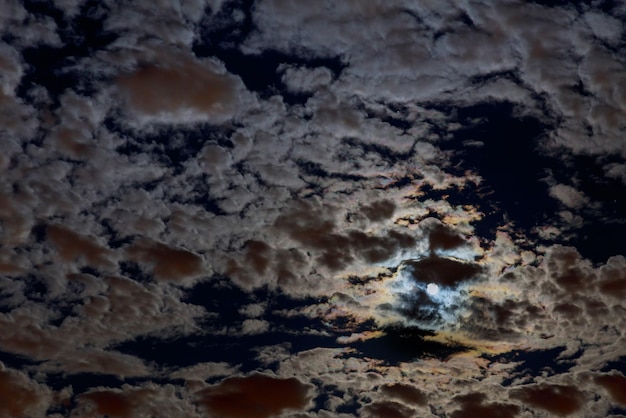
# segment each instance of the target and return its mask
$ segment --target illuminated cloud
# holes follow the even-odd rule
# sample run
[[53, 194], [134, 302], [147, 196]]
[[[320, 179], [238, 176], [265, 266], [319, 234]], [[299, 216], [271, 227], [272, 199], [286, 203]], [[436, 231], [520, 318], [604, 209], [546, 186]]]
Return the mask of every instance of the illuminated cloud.
[[550, 192], [551, 196], [558, 200], [564, 205], [569, 208], [578, 209], [589, 203], [588, 199], [581, 192], [570, 186], [562, 184], [558, 184], [551, 187]]
[[236, 374], [239, 368], [238, 366], [233, 366], [224, 362], [215, 363], [217, 362], [208, 362], [206, 363], [199, 363], [189, 367], [173, 371], [170, 375], [171, 378], [176, 379], [203, 381], [216, 376], [228, 376]]
[[[40, 369], [45, 372], [74, 374], [89, 373], [118, 376], [119, 378], [149, 376], [153, 373], [152, 368], [141, 359], [134, 356], [117, 352], [113, 350], [93, 349], [76, 349], [68, 348], [63, 351], [64, 357], [53, 356], [50, 360], [45, 361], [41, 364]], [[28, 353], [24, 349], [22, 353]]]

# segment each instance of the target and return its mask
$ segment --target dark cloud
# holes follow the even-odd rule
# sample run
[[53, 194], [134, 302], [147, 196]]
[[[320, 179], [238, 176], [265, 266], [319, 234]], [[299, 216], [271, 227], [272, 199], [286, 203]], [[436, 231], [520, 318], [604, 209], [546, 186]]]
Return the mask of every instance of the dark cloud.
[[[129, 96], [129, 102], [132, 108], [142, 114], [157, 118], [161, 117], [166, 119], [185, 118], [197, 119], [222, 120], [232, 114], [237, 98], [236, 85], [232, 76], [227, 75], [217, 69], [216, 63], [208, 62], [203, 63], [181, 53], [173, 52], [169, 55], [165, 54], [157, 58], [157, 62], [143, 65], [132, 73], [121, 75], [116, 82]], [[188, 115], [189, 111], [198, 115]]]
[[429, 233], [429, 243], [431, 251], [438, 250], [449, 250], [454, 249], [466, 244], [466, 240], [457, 232], [452, 229], [441, 224], [436, 224]]
[[139, 397], [114, 391], [107, 390], [109, 391], [94, 391], [83, 395], [79, 398], [91, 402], [95, 405], [95, 414], [102, 415], [118, 418], [128, 418], [132, 417]]
[[594, 377], [594, 381], [599, 385], [603, 387], [610, 395], [613, 401], [623, 406], [626, 406], [626, 377], [617, 373], [611, 374], [601, 375]]
[[[367, 358], [376, 359], [388, 365], [398, 365], [421, 358], [436, 358], [442, 360], [446, 359], [453, 355], [466, 351], [468, 348], [457, 344], [436, 342], [427, 338], [435, 333], [415, 326], [406, 326], [399, 324], [394, 324], [393, 326], [383, 327], [380, 334], [372, 338], [354, 342], [350, 345], [357, 349], [360, 354]], [[400, 400], [402, 389], [397, 388], [392, 390]], [[420, 398], [405, 402], [415, 404]], [[431, 323], [436, 321], [435, 319], [427, 318]], [[405, 388], [404, 395], [411, 390]], [[418, 319], [425, 321], [422, 315]]]
[[416, 260], [405, 261], [406, 268], [413, 279], [422, 283], [434, 283], [444, 286], [455, 286], [461, 283], [469, 281], [476, 278], [482, 271], [482, 267], [475, 263], [465, 262], [449, 258], [439, 257], [435, 255], [431, 255], [422, 259]]
[[607, 296], [613, 299], [623, 300], [626, 296], [626, 259], [622, 256], [617, 256], [609, 259], [606, 265], [601, 268], [600, 275], [600, 279], [598, 285], [600, 291]]
[[216, 385], [202, 390], [196, 393], [198, 403], [207, 409], [208, 413], [225, 418], [269, 418], [275, 416], [287, 410], [303, 410], [308, 404], [312, 395], [310, 386], [295, 378], [283, 379], [261, 374], [254, 374], [246, 377], [230, 377]]
[[176, 393], [173, 386], [167, 384], [160, 386], [148, 383], [138, 386], [125, 384], [118, 388], [99, 387], [76, 396], [77, 406], [71, 411], [79, 416], [106, 416], [112, 418], [132, 418], [140, 416], [176, 416], [195, 417], [197, 414], [186, 390], [180, 390]]
[[427, 397], [421, 390], [414, 386], [400, 383], [390, 384], [381, 386], [379, 390], [383, 395], [398, 399], [410, 405], [414, 405], [425, 406], [427, 403]]
[[371, 418], [410, 418], [415, 416], [415, 410], [401, 403], [392, 401], [378, 401], [364, 406], [361, 410], [361, 416]]
[[321, 264], [332, 270], [340, 270], [347, 267], [356, 260], [362, 260], [372, 263], [382, 262], [390, 258], [398, 251], [414, 246], [416, 242], [414, 236], [391, 229], [386, 236], [379, 236], [356, 230], [340, 230], [332, 218], [333, 208], [307, 203], [301, 203], [297, 209], [287, 215], [283, 215], [278, 218], [275, 225], [277, 229], [284, 232], [292, 239], [307, 248], [316, 251], [317, 255], [316, 260]]
[[451, 418], [472, 418], [476, 417], [487, 418], [512, 418], [517, 416], [520, 411], [520, 407], [516, 405], [510, 404], [493, 403], [485, 402], [489, 398], [484, 393], [472, 393], [466, 395], [458, 396], [454, 398], [455, 401], [461, 404], [461, 409], [455, 411], [451, 414]]
[[363, 206], [361, 210], [366, 217], [373, 222], [378, 222], [383, 221], [390, 218], [394, 213], [396, 207], [395, 203], [389, 200], [381, 200], [373, 203], [372, 204]]
[[83, 257], [85, 262], [92, 266], [97, 267], [110, 266], [111, 262], [108, 257], [111, 255], [111, 251], [100, 244], [96, 238], [84, 236], [67, 228], [57, 225], [51, 225], [46, 228], [46, 237], [54, 246], [57, 250], [62, 260], [69, 263], [78, 261], [79, 257]]
[[162, 281], [176, 283], [184, 283], [188, 279], [199, 276], [203, 272], [202, 265], [202, 258], [198, 255], [184, 249], [172, 247], [159, 242], [154, 242], [144, 239], [139, 239], [129, 246], [126, 251], [131, 260], [143, 263], [149, 266], [156, 279]]
[[0, 415], [9, 418], [18, 418], [26, 416], [34, 416], [39, 413], [44, 413], [41, 409], [42, 404], [46, 404], [50, 401], [46, 397], [46, 392], [41, 390], [34, 382], [30, 382], [26, 377], [15, 372], [4, 370], [0, 362]]
[[580, 410], [586, 400], [586, 395], [574, 386], [565, 385], [539, 384], [516, 389], [511, 392], [511, 397], [521, 401], [529, 407], [542, 409], [550, 413], [562, 416], [570, 415]]
[[466, 330], [481, 338], [496, 339], [517, 339], [522, 335], [520, 330], [525, 329], [530, 324], [538, 322], [546, 315], [544, 307], [534, 305], [526, 301], [518, 301], [511, 299], [505, 299], [504, 301], [498, 302], [486, 298], [478, 297], [470, 297], [465, 306], [471, 314], [466, 318], [460, 320]]
[[299, 288], [298, 279], [301, 272], [306, 268], [307, 260], [303, 251], [297, 248], [279, 249], [274, 248], [265, 242], [257, 240], [251, 240], [245, 243], [242, 256], [229, 258], [226, 264], [225, 273], [244, 289], [249, 289], [268, 284], [273, 287], [279, 286], [286, 291], [291, 291]]

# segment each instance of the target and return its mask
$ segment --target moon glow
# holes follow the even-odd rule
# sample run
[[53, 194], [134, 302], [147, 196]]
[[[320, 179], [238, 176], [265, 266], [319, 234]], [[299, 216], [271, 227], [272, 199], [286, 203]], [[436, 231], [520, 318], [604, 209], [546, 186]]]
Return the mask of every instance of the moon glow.
[[427, 286], [426, 291], [429, 295], [434, 296], [438, 294], [439, 292], [439, 287], [437, 284], [433, 283], [429, 283]]

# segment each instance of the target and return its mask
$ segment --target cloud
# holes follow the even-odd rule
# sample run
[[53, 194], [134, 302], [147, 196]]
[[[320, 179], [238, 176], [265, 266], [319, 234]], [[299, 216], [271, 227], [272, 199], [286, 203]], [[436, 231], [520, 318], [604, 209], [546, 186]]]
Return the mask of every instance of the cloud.
[[612, 374], [599, 375], [594, 378], [595, 383], [603, 387], [610, 395], [614, 402], [623, 406], [626, 406], [626, 379], [623, 375], [616, 373]]
[[[121, 353], [112, 350], [108, 350], [88, 348], [78, 348], [66, 347], [60, 355], [53, 355], [48, 361], [43, 361], [37, 369], [44, 372], [55, 373], [74, 374], [89, 373], [103, 375], [112, 375], [123, 379], [127, 377], [144, 377], [149, 376], [154, 373], [153, 368], [146, 364], [145, 361], [135, 356]], [[17, 353], [22, 354], [24, 351]]]
[[235, 375], [239, 370], [240, 366], [234, 366], [225, 362], [206, 362], [204, 363], [198, 363], [191, 366], [173, 371], [169, 376], [170, 378], [175, 379], [195, 380], [204, 381], [213, 377]]
[[427, 397], [423, 392], [414, 386], [400, 383], [393, 384], [388, 384], [381, 386], [379, 390], [384, 396], [398, 399], [410, 405], [416, 405], [423, 406], [427, 405]]
[[[223, 270], [241, 286], [247, 289], [264, 285], [279, 286], [281, 290], [293, 294], [331, 294], [340, 287], [334, 276], [384, 263], [404, 251], [412, 251], [416, 240], [400, 228], [392, 227], [389, 231], [382, 230], [393, 214], [394, 208], [389, 202], [376, 202], [356, 208], [356, 212], [349, 215], [351, 222], [340, 221], [335, 207], [330, 205], [326, 207], [315, 201], [298, 200], [289, 202], [289, 207], [276, 217], [271, 226], [263, 231], [274, 244], [254, 239], [247, 241], [238, 255], [229, 254]], [[355, 228], [358, 223], [371, 226], [365, 230]], [[320, 275], [321, 271], [329, 272], [324, 276]]]
[[626, 296], [626, 258], [620, 255], [609, 258], [606, 264], [601, 267], [600, 272], [599, 291], [613, 301], [615, 300], [620, 301]]
[[381, 401], [379, 402], [374, 402], [364, 406], [361, 410], [362, 416], [366, 417], [407, 418], [415, 416], [415, 410], [400, 403], [392, 401]]
[[430, 232], [429, 235], [429, 244], [431, 251], [440, 250], [453, 250], [466, 244], [466, 240], [457, 232], [452, 229], [441, 224], [436, 224]]
[[[47, 378], [74, 380], [79, 373], [140, 378], [143, 384], [92, 388], [73, 396], [74, 416], [260, 416], [337, 417], [360, 413], [365, 416], [513, 416], [517, 414], [603, 415], [605, 404], [622, 405], [623, 374], [602, 372], [625, 353], [626, 259], [621, 255], [593, 263], [574, 249], [552, 244], [576, 237], [572, 229], [597, 216], [595, 196], [575, 174], [567, 178], [581, 155], [597, 155], [594, 175], [624, 181], [625, 64], [619, 50], [625, 8], [510, 2], [364, 1], [306, 4], [288, 0], [260, 0], [244, 11], [237, 2], [215, 1], [104, 3], [92, 8], [72, 0], [59, 0], [48, 5], [12, 4], [0, 10], [0, 26], [13, 28], [0, 45], [0, 127], [4, 139], [0, 144], [0, 349], [35, 362], [19, 371], [0, 369], [1, 416], [43, 416], [57, 393], [39, 382]], [[540, 137], [523, 139], [546, 161], [572, 163], [554, 165], [545, 189], [562, 207], [561, 213], [546, 213], [530, 233], [499, 214], [504, 210], [486, 190], [494, 179], [475, 169], [466, 148], [490, 144], [478, 130], [458, 148], [460, 135], [481, 122], [460, 117], [467, 106], [510, 104], [514, 118], [531, 116], [541, 124]], [[177, 371], [117, 347], [150, 340], [214, 335], [249, 349], [264, 374], [237, 375], [239, 350], [232, 350], [233, 361], [204, 361]], [[247, 299], [232, 309], [242, 317], [231, 322], [186, 301], [198, 283], [209, 286], [239, 286]], [[420, 318], [430, 334], [409, 340], [441, 349], [418, 361], [392, 361], [413, 349], [404, 344]], [[526, 371], [535, 357], [563, 348], [541, 379]], [[246, 89], [249, 79], [264, 72], [249, 62], [267, 64], [267, 87], [257, 94]], [[248, 346], [248, 341], [265, 341], [269, 333], [287, 338], [275, 346]], [[431, 282], [440, 285], [439, 295], [427, 295], [424, 287]], [[311, 402], [317, 391], [328, 396], [315, 405]], [[220, 328], [203, 326], [211, 314]], [[76, 32], [86, 22], [97, 31]], [[448, 356], [451, 346], [466, 350]], [[187, 380], [184, 387], [166, 379]], [[61, 57], [45, 64], [41, 57]]]
[[387, 236], [375, 236], [356, 230], [347, 230], [343, 233], [336, 230], [335, 222], [325, 212], [332, 213], [332, 207], [325, 208], [318, 205], [302, 202], [292, 212], [277, 219], [276, 226], [279, 231], [283, 231], [293, 240], [307, 248], [319, 251], [317, 262], [331, 270], [340, 270], [348, 267], [357, 257], [372, 263], [381, 262], [391, 258], [398, 250], [411, 247], [416, 243], [409, 234], [393, 230], [389, 231]]
[[131, 109], [135, 111], [138, 117], [148, 122], [174, 123], [206, 121], [222, 123], [237, 113], [240, 92], [243, 88], [240, 81], [226, 72], [221, 64], [210, 60], [200, 61], [183, 53], [171, 51], [171, 53], [157, 54], [150, 63], [142, 63], [132, 71], [120, 75], [116, 83], [124, 94]]
[[583, 208], [584, 206], [589, 204], [589, 200], [584, 194], [572, 187], [567, 185], [562, 184], [558, 184], [550, 187], [550, 195], [559, 201], [568, 208], [577, 209]]
[[147, 383], [139, 386], [133, 386], [125, 384], [118, 388], [97, 387], [77, 396], [77, 405], [72, 411], [72, 416], [83, 417], [91, 417], [95, 415], [104, 415], [114, 418], [130, 418], [138, 416], [160, 415], [173, 416], [183, 416], [193, 418], [198, 418], [202, 417], [191, 402], [189, 394], [183, 389], [169, 384], [159, 385]]
[[613, 163], [605, 165], [605, 174], [607, 177], [614, 178], [620, 180], [624, 184], [626, 184], [626, 164]]
[[267, 418], [278, 415], [287, 410], [302, 410], [307, 407], [311, 399], [311, 386], [303, 383], [295, 378], [283, 379], [261, 374], [254, 374], [244, 377], [229, 377], [218, 384], [196, 392], [197, 402], [205, 408], [209, 414], [215, 414], [225, 418]]
[[61, 259], [67, 262], [75, 262], [79, 257], [83, 257], [88, 264], [95, 267], [102, 267], [111, 269], [113, 264], [111, 259], [110, 261], [111, 251], [99, 244], [97, 239], [81, 236], [81, 235], [59, 225], [51, 225], [46, 228], [46, 237], [58, 251]]
[[605, 41], [614, 42], [618, 40], [623, 30], [617, 18], [601, 13], [594, 11], [590, 11], [584, 14], [584, 18], [586, 22], [590, 27], [595, 36]]
[[489, 403], [485, 403], [487, 396], [481, 393], [470, 393], [472, 394], [463, 395], [455, 397], [454, 400], [461, 404], [461, 409], [454, 411], [450, 416], [454, 418], [469, 418], [478, 416], [488, 418], [494, 418], [498, 417], [505, 418], [512, 418], [517, 416], [521, 409], [517, 405], [511, 404]]
[[255, 318], [261, 316], [265, 312], [266, 308], [266, 303], [255, 303], [253, 304], [245, 305], [237, 311], [242, 315], [244, 315], [251, 318]]
[[203, 267], [202, 258], [196, 254], [183, 249], [171, 247], [158, 242], [154, 242], [144, 239], [140, 239], [135, 242], [126, 249], [126, 252], [131, 259], [137, 262], [144, 263], [151, 267], [152, 272], [157, 280], [174, 283], [188, 285], [191, 279], [196, 278], [204, 273]]
[[511, 398], [520, 400], [529, 407], [542, 409], [556, 415], [567, 416], [579, 411], [582, 407], [586, 400], [585, 394], [573, 386], [566, 385], [537, 384], [539, 385], [531, 385], [511, 391]]
[[241, 330], [242, 334], [247, 335], [254, 334], [258, 334], [266, 332], [270, 329], [270, 325], [267, 321], [256, 319], [247, 319], [243, 321]]
[[[0, 315], [0, 346], [5, 351], [43, 362], [40, 366], [42, 370], [63, 372], [73, 374], [89, 372], [130, 376], [145, 376], [153, 371], [138, 357], [117, 352], [106, 348], [115, 343], [160, 331], [162, 336], [197, 331], [195, 319], [206, 314], [201, 307], [181, 302], [182, 291], [167, 286], [150, 285], [146, 286], [125, 277], [107, 277], [99, 280], [88, 275], [77, 275], [69, 279], [78, 283], [66, 285], [77, 290], [76, 300], [72, 300], [67, 293], [61, 293], [66, 300], [59, 303], [56, 297], [47, 303], [24, 302]], [[56, 311], [64, 304], [75, 304], [68, 314]]]
[[369, 205], [364, 205], [361, 209], [363, 213], [370, 221], [375, 222], [379, 222], [391, 218], [395, 211], [396, 207], [395, 202], [388, 200], [380, 200], [373, 203]]
[[413, 260], [406, 261], [405, 264], [408, 274], [415, 280], [424, 283], [434, 283], [443, 286], [456, 286], [462, 283], [476, 278], [481, 273], [482, 268], [477, 264], [459, 261], [453, 259], [434, 256], [429, 257], [413, 261]]
[[48, 387], [30, 379], [27, 375], [18, 371], [7, 369], [0, 362], [0, 414], [5, 417], [10, 418], [17, 418], [25, 416], [43, 416], [52, 402], [52, 392]]
[[304, 92], [308, 92], [313, 93], [326, 86], [332, 82], [333, 75], [329, 69], [324, 67], [311, 68], [290, 66], [288, 65], [280, 65], [277, 71], [282, 72], [282, 80], [289, 90], [297, 93]]

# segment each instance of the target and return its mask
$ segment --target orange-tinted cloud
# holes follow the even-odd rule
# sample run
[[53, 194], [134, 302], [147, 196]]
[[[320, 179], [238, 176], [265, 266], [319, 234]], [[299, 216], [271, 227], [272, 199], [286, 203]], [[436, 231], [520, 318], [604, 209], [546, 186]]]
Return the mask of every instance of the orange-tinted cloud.
[[63, 260], [69, 262], [73, 262], [82, 256], [91, 266], [110, 266], [111, 262], [107, 257], [112, 253], [107, 249], [102, 247], [96, 240], [77, 233], [59, 225], [49, 225], [46, 230], [47, 239], [54, 245]]
[[95, 412], [99, 415], [105, 415], [114, 418], [131, 418], [137, 400], [131, 396], [120, 392], [108, 391], [101, 391], [91, 392], [80, 396], [80, 398], [92, 402], [95, 406]]
[[541, 384], [537, 385], [533, 385], [518, 389], [512, 392], [512, 398], [517, 399], [521, 401], [530, 407], [540, 408], [554, 414], [564, 416], [572, 414], [578, 411], [584, 403], [584, 394], [575, 387], [566, 385], [556, 385]]
[[311, 398], [311, 387], [295, 378], [282, 379], [260, 374], [255, 374], [245, 377], [234, 377], [228, 378], [216, 385], [197, 392], [197, 400], [209, 413], [222, 418], [268, 418], [276, 416], [287, 410], [302, 410], [307, 406]]
[[486, 399], [486, 395], [479, 393], [473, 393], [456, 397], [455, 400], [461, 404], [461, 409], [456, 411], [451, 414], [451, 418], [474, 418], [478, 417], [483, 418], [512, 418], [518, 415], [520, 409], [517, 405], [494, 403], [483, 403]]
[[626, 377], [618, 374], [613, 374], [609, 375], [603, 375], [594, 377], [595, 382], [603, 387], [608, 391], [614, 401], [626, 407]]
[[406, 403], [424, 406], [427, 404], [427, 397], [422, 391], [413, 386], [399, 383], [385, 385], [380, 387], [380, 392], [386, 396], [401, 400]]
[[622, 256], [616, 256], [610, 258], [605, 266], [604, 265], [601, 269], [599, 288], [601, 292], [608, 296], [622, 300], [626, 299], [626, 259]]
[[133, 386], [125, 384], [119, 389], [99, 387], [78, 396], [76, 406], [72, 412], [71, 416], [90, 417], [126, 418], [147, 417], [200, 417], [196, 408], [187, 397], [188, 392], [181, 387], [168, 384], [145, 383], [141, 386]]
[[117, 79], [118, 84], [129, 96], [129, 102], [132, 108], [142, 114], [150, 116], [159, 116], [165, 114], [179, 115], [187, 111], [192, 111], [197, 114], [220, 119], [233, 113], [236, 100], [236, 89], [234, 79], [217, 71], [214, 65], [207, 65], [187, 56], [178, 55], [173, 57], [168, 57], [158, 64], [151, 64], [142, 66], [132, 73], [123, 75]]
[[168, 246], [161, 243], [144, 240], [138, 240], [127, 249], [127, 254], [135, 261], [145, 263], [152, 266], [152, 271], [157, 280], [169, 282], [181, 283], [186, 279], [200, 275], [202, 271], [202, 258], [196, 254], [185, 250]]
[[7, 370], [3, 370], [0, 362], [0, 416], [8, 418], [19, 418], [27, 416], [33, 416], [34, 411], [38, 409], [38, 405], [44, 401], [43, 394], [35, 389], [35, 387], [27, 382], [24, 376]]
[[65, 154], [75, 158], [83, 158], [92, 156], [94, 152], [94, 147], [86, 143], [81, 137], [81, 133], [69, 128], [60, 128], [56, 133], [54, 137], [59, 150]]

